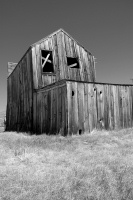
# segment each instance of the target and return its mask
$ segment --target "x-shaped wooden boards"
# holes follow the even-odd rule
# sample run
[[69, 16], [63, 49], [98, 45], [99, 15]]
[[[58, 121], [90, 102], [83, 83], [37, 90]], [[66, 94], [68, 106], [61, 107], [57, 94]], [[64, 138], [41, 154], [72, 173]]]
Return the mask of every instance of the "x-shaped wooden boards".
[[44, 62], [42, 66], [42, 68], [45, 66], [46, 62], [52, 63], [52, 61], [48, 59], [50, 55], [50, 53], [49, 53], [46, 58], [42, 57], [42, 60], [44, 60]]

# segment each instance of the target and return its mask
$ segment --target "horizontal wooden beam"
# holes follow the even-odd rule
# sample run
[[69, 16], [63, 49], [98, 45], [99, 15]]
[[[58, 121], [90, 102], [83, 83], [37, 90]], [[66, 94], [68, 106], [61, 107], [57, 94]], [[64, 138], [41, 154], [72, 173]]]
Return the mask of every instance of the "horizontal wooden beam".
[[76, 64], [78, 63], [75, 63], [70, 65], [68, 66], [72, 68], [78, 65]]

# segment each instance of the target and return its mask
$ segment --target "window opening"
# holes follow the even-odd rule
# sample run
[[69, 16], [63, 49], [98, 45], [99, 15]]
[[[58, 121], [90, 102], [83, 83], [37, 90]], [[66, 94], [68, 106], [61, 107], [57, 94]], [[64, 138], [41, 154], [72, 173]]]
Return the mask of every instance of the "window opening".
[[72, 91], [72, 96], [74, 96], [74, 91]]
[[43, 72], [53, 73], [54, 71], [53, 64], [52, 51], [45, 50], [41, 50], [41, 61]]
[[67, 65], [71, 68], [79, 68], [79, 63], [77, 58], [67, 57]]

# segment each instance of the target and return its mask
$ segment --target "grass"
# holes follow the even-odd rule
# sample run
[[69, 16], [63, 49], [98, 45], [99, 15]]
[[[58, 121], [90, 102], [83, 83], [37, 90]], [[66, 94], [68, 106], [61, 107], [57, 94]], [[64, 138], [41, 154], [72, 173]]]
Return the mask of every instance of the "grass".
[[21, 133], [19, 134], [12, 132], [1, 132], [0, 135], [0, 200], [132, 200], [133, 198], [133, 129], [127, 129], [123, 130], [110, 132], [104, 131], [94, 131], [90, 133], [78, 136], [66, 136], [68, 137], [56, 136], [37, 135], [30, 136]]

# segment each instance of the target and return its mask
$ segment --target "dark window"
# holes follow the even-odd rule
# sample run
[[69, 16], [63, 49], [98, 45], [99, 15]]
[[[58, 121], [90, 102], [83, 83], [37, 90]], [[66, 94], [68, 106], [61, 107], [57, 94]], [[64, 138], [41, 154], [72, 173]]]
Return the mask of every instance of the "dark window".
[[54, 71], [53, 64], [52, 51], [45, 50], [41, 50], [41, 61], [43, 72], [53, 73]]
[[77, 58], [67, 57], [67, 65], [71, 68], [79, 68], [79, 63]]

